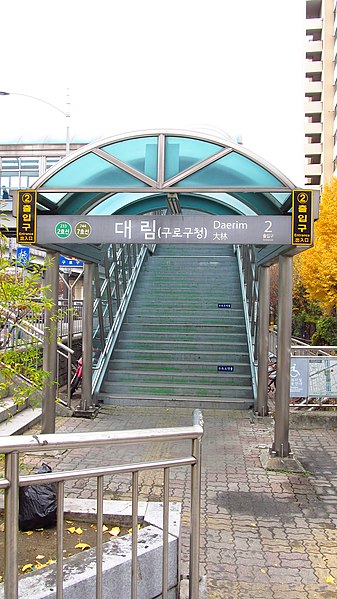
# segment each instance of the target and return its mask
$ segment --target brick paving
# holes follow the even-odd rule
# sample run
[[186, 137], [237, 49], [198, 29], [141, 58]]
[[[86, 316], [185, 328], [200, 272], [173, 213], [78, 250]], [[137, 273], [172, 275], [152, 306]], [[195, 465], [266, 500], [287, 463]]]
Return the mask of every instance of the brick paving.
[[[205, 432], [203, 443], [202, 475], [201, 556], [201, 572], [207, 591], [207, 598], [236, 599], [284, 599], [285, 594], [288, 599], [324, 599], [337, 598], [337, 431], [320, 428], [308, 430], [292, 430], [290, 437], [292, 449], [306, 470], [305, 474], [268, 471], [261, 466], [261, 454], [271, 446], [274, 425], [270, 419], [254, 419], [249, 412], [210, 410], [204, 410]], [[184, 409], [103, 407], [96, 419], [57, 418], [57, 432], [81, 432], [190, 425], [192, 421], [192, 410]], [[181, 442], [177, 445], [170, 444], [130, 445], [118, 448], [90, 450], [82, 449], [30, 457], [25, 461], [31, 466], [46, 460], [55, 469], [67, 470], [74, 467], [93, 467], [107, 464], [156, 459], [182, 455], [188, 444]], [[190, 508], [189, 469], [179, 468], [173, 471], [170, 480], [170, 493], [172, 500], [182, 502], [183, 515], [182, 554], [183, 560], [182, 575], [187, 576], [189, 512]], [[146, 472], [139, 474], [139, 499], [160, 500], [162, 496], [162, 476], [160, 472]], [[130, 474], [105, 478], [105, 498], [130, 499]], [[66, 486], [66, 495], [81, 498], [95, 498], [95, 480], [81, 480]]]

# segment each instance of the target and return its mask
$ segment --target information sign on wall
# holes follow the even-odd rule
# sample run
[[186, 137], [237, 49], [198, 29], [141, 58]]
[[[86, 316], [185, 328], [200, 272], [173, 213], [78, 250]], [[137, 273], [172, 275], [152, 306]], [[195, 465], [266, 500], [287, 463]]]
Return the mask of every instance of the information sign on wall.
[[301, 246], [311, 246], [313, 243], [313, 192], [310, 190], [293, 190], [292, 195], [292, 245]]
[[16, 239], [18, 243], [29, 244], [36, 243], [36, 214], [37, 194], [36, 190], [18, 190], [18, 197], [17, 220], [17, 228]]

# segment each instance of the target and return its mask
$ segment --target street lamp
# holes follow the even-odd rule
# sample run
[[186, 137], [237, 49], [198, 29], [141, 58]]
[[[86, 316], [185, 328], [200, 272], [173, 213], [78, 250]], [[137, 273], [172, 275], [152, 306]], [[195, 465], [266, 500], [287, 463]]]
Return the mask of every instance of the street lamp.
[[53, 104], [41, 98], [26, 94], [22, 93], [14, 92], [0, 91], [0, 96], [7, 96], [12, 95], [21, 96], [33, 99], [43, 103], [53, 108], [64, 115], [66, 118], [66, 155], [68, 155], [70, 150], [70, 109], [69, 90], [67, 90], [67, 97], [66, 102], [68, 109], [65, 111]]

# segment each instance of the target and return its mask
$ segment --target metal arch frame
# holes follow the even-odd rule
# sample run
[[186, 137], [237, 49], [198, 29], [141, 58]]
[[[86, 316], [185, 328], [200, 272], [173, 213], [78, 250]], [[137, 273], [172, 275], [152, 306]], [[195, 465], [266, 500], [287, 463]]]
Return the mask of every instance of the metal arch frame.
[[[282, 183], [283, 187], [219, 187], [211, 187], [203, 188], [202, 191], [214, 193], [221, 192], [237, 192], [252, 191], [266, 193], [290, 191], [296, 187], [285, 175], [266, 161], [252, 152], [233, 142], [212, 136], [207, 136], [196, 132], [177, 130], [151, 130], [131, 133], [124, 135], [114, 136], [93, 142], [73, 152], [51, 168], [35, 182], [35, 189], [44, 189], [49, 193], [63, 191], [65, 188], [43, 188], [44, 183], [63, 168], [86, 154], [93, 153], [136, 178], [149, 187], [133, 188], [83, 188], [79, 187], [67, 188], [67, 192], [88, 192], [93, 191], [103, 193], [107, 193], [131, 191], [136, 193], [145, 191], [156, 192], [166, 190], [173, 193], [190, 192], [196, 192], [195, 187], [179, 188], [174, 187], [177, 183], [233, 151], [251, 160], [266, 170]], [[174, 137], [188, 138], [215, 144], [224, 149], [197, 163], [184, 171], [165, 181], [164, 173], [165, 165], [165, 138]], [[143, 138], [146, 137], [158, 137], [157, 181], [151, 178], [104, 151], [104, 146], [123, 141]]]

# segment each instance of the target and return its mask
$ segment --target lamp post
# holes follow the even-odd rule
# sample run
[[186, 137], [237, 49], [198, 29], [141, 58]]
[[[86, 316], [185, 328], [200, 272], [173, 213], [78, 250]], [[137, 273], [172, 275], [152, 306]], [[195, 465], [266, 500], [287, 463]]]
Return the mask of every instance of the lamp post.
[[21, 96], [33, 99], [43, 103], [53, 108], [64, 115], [66, 118], [66, 155], [68, 155], [70, 151], [70, 105], [69, 90], [67, 90], [67, 95], [66, 100], [67, 110], [65, 111], [53, 104], [41, 98], [37, 97], [27, 94], [15, 92], [0, 91], [0, 96], [8, 96], [10, 95]]

